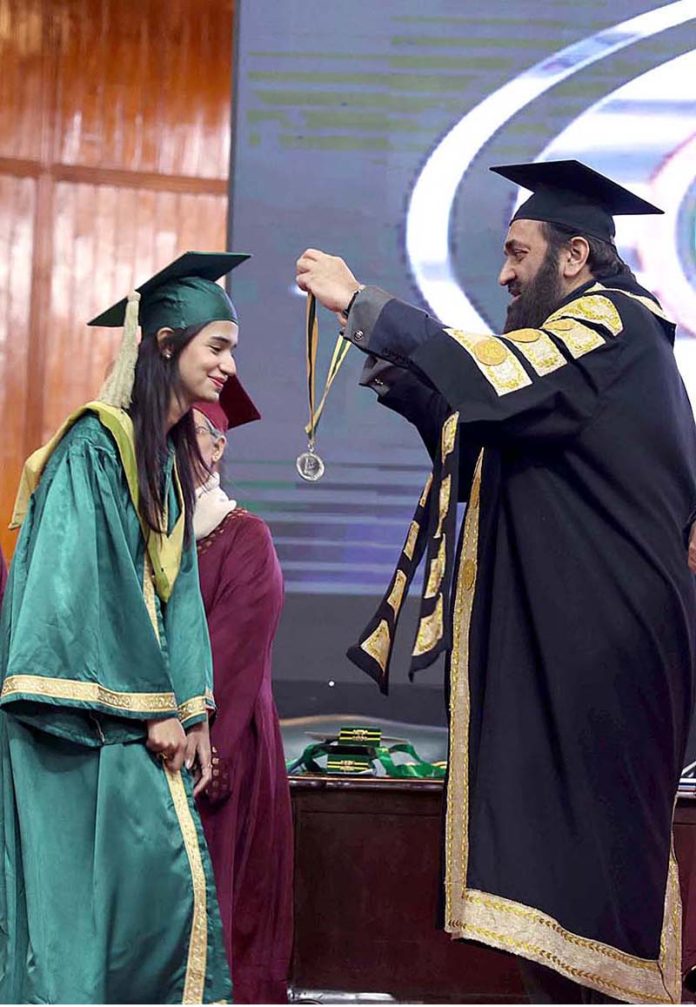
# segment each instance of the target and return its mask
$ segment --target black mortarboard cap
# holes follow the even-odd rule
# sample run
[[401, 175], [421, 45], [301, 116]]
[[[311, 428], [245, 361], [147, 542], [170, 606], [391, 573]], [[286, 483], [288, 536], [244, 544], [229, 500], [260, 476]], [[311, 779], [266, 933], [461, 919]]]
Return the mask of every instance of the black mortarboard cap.
[[[163, 327], [182, 328], [217, 320], [237, 321], [236, 311], [226, 292], [215, 282], [249, 258], [248, 254], [228, 252], [209, 253], [188, 251], [137, 288], [140, 295], [139, 318], [143, 331], [150, 332]], [[125, 298], [87, 323], [92, 326], [118, 327], [124, 324], [128, 299]]]
[[577, 160], [562, 160], [490, 167], [489, 169], [533, 193], [519, 208], [511, 219], [535, 220], [576, 228], [577, 232], [611, 242], [615, 234], [613, 216], [661, 214], [665, 212]]

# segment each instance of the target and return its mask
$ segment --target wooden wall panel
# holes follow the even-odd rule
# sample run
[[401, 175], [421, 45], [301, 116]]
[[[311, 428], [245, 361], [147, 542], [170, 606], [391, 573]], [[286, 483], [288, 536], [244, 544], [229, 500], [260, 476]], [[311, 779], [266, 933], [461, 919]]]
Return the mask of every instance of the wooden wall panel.
[[0, 156], [37, 161], [41, 155], [42, 134], [41, 127], [44, 85], [44, 35], [46, 24], [43, 0], [0, 0]]
[[33, 357], [29, 337], [29, 317], [31, 292], [36, 184], [34, 179], [0, 175], [0, 421], [2, 432], [0, 439], [0, 511], [3, 519], [0, 525], [0, 541], [7, 555], [13, 538], [7, 529], [24, 455], [24, 426], [27, 399], [42, 394], [32, 380]]
[[54, 265], [48, 316], [52, 330], [47, 334], [45, 387], [51, 391], [45, 400], [41, 439], [46, 440], [67, 413], [96, 394], [120, 341], [121, 329], [88, 328], [87, 320], [125, 295], [130, 289], [188, 249], [224, 249], [226, 197], [65, 183], [57, 183], [54, 200]]
[[15, 537], [5, 531], [23, 459], [51, 434], [67, 413], [96, 392], [119, 339], [119, 332], [87, 329], [86, 320], [187, 248], [212, 250], [225, 248], [232, 63], [233, 0], [4, 0], [0, 0], [0, 415], [3, 422], [0, 542], [9, 556]]
[[225, 179], [228, 173], [232, 0], [146, 0], [121, 4], [110, 0], [59, 0], [55, 3], [57, 62], [54, 161], [66, 164], [205, 178]]

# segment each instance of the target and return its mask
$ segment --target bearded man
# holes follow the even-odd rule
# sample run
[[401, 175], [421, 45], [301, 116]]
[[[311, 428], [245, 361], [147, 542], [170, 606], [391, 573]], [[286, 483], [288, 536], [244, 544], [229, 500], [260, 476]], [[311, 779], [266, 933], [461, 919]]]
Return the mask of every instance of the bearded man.
[[[686, 536], [696, 504], [696, 436], [693, 414], [673, 356], [674, 326], [615, 252], [613, 214], [661, 212], [575, 160], [492, 169], [533, 192], [516, 213], [507, 233], [499, 282], [512, 294], [503, 337], [448, 327], [375, 287], [363, 287], [341, 259], [310, 249], [298, 260], [298, 284], [345, 318], [344, 336], [370, 356], [363, 381], [378, 390], [380, 401], [416, 423], [435, 462], [393, 579], [375, 618], [349, 655], [386, 689], [391, 645], [405, 593], [421, 554], [427, 549], [421, 617], [414, 650], [414, 667], [422, 667], [444, 650], [448, 653], [450, 740], [444, 855], [443, 927], [453, 935], [519, 954], [538, 1002], [680, 1002], [680, 901], [671, 841], [673, 809], [692, 707], [696, 642], [696, 589], [685, 559]], [[469, 501], [458, 548], [454, 550], [456, 499]]]

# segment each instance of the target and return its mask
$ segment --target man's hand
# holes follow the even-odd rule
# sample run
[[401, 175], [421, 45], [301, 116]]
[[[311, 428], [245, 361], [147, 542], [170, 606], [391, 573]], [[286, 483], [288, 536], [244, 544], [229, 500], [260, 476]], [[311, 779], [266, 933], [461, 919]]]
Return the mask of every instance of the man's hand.
[[185, 759], [187, 741], [185, 733], [177, 717], [163, 719], [147, 720], [148, 735], [146, 745], [151, 752], [162, 757], [168, 768], [174, 772], [181, 770]]
[[696, 522], [692, 525], [689, 537], [688, 556], [688, 566], [692, 573], [696, 573]]
[[208, 786], [212, 779], [212, 756], [208, 721], [206, 717], [206, 720], [198, 723], [189, 729], [186, 736], [186, 757], [185, 762], [186, 768], [193, 771], [194, 783], [194, 796], [196, 796]]
[[301, 290], [314, 294], [317, 300], [327, 309], [339, 313], [344, 312], [353, 296], [361, 285], [342, 259], [312, 248], [306, 250], [298, 260], [296, 281]]

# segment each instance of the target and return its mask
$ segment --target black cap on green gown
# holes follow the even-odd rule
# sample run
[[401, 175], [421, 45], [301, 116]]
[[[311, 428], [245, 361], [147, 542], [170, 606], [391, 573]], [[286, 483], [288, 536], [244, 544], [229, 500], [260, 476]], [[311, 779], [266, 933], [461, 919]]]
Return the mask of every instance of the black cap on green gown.
[[[237, 315], [233, 304], [226, 292], [216, 281], [250, 258], [248, 254], [225, 252], [208, 253], [188, 251], [136, 289], [140, 294], [139, 319], [143, 332], [153, 332], [165, 327], [178, 329], [213, 321], [237, 321]], [[125, 298], [87, 323], [92, 326], [118, 327], [124, 324], [127, 302]]]
[[568, 226], [580, 233], [611, 242], [615, 234], [614, 216], [660, 214], [665, 212], [577, 160], [561, 160], [491, 167], [490, 170], [534, 193], [518, 209], [512, 219], [533, 220]]

